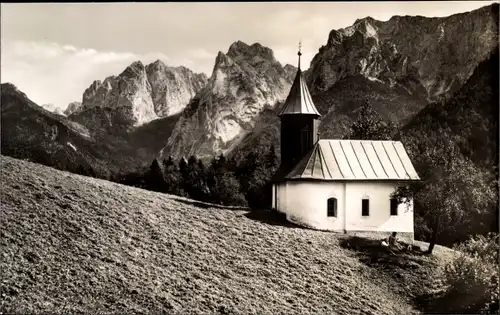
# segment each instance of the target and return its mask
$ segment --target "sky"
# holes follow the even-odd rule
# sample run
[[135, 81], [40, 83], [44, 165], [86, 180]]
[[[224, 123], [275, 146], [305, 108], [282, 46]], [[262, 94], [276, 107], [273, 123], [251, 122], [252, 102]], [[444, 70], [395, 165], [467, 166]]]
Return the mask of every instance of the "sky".
[[276, 59], [284, 65], [288, 63], [296, 65], [298, 42], [302, 41], [302, 69], [307, 69], [311, 60], [321, 46], [325, 45], [330, 31], [350, 26], [358, 19], [370, 16], [378, 20], [385, 21], [395, 15], [419, 15], [431, 17], [440, 17], [473, 10], [499, 1], [454, 1], [432, 2], [423, 2], [243, 2], [223, 3], [219, 2], [205, 3], [182, 2], [158, 3], [1, 3], [1, 51], [0, 78], [2, 83], [9, 82], [14, 84], [37, 104], [52, 104], [64, 110], [71, 101], [81, 101], [83, 92], [96, 80], [102, 80], [111, 75], [117, 75], [133, 62], [139, 60], [147, 64], [159, 59], [169, 66], [185, 66], [196, 72], [204, 72], [210, 77], [218, 51], [226, 53], [231, 43], [240, 40], [250, 45], [257, 42], [272, 49]]

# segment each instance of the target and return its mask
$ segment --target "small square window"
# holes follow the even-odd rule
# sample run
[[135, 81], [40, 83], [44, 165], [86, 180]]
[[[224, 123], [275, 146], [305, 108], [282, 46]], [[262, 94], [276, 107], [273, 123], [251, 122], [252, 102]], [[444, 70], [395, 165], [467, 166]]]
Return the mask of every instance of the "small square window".
[[369, 216], [369, 199], [362, 199], [362, 216]]
[[398, 203], [397, 199], [390, 199], [390, 215], [393, 216], [397, 216], [398, 214]]
[[330, 217], [337, 217], [337, 199], [335, 198], [329, 198], [327, 202], [327, 216]]

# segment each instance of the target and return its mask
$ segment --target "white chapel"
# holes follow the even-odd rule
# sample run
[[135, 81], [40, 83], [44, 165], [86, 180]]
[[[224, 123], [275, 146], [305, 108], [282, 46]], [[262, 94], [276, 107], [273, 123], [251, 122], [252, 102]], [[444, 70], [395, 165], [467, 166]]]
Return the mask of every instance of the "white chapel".
[[281, 164], [273, 178], [272, 193], [272, 208], [286, 215], [287, 220], [296, 224], [316, 229], [348, 232], [381, 232], [385, 233], [396, 232], [413, 237], [414, 227], [413, 204], [398, 204], [397, 200], [391, 198], [391, 193], [400, 185], [419, 178], [401, 142], [393, 141], [319, 139], [318, 130], [320, 115], [313, 102], [300, 69], [300, 50], [299, 52], [299, 67], [288, 96], [279, 114], [281, 122]]

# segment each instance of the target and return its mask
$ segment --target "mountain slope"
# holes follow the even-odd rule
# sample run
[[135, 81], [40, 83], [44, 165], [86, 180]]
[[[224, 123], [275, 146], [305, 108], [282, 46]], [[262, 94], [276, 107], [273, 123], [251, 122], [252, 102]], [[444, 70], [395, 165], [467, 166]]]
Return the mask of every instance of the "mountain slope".
[[29, 159], [36, 162], [76, 172], [84, 170], [91, 173], [95, 171], [106, 170], [106, 164], [101, 158], [97, 145], [90, 135], [88, 129], [76, 123], [69, 121], [64, 117], [46, 110], [29, 100], [26, 95], [18, 90], [14, 85], [6, 83], [1, 85], [1, 133], [2, 137], [1, 146], [2, 154], [25, 159]]
[[[422, 292], [437, 276], [436, 269], [442, 258], [416, 257], [405, 267], [405, 259], [376, 267], [360, 260], [355, 252], [341, 247], [342, 235], [298, 228], [275, 221], [261, 221], [241, 211], [199, 203], [188, 199], [161, 194], [59, 171], [39, 165], [1, 156], [2, 190], [0, 243], [2, 254], [0, 292], [2, 296], [0, 307], [2, 313], [105, 313], [234, 314], [418, 314], [412, 303], [413, 296]], [[435, 252], [440, 257], [448, 252], [438, 246]]]
[[291, 85], [292, 69], [290, 65], [283, 67], [274, 57], [272, 50], [259, 44], [248, 45], [240, 41], [232, 43], [226, 55], [219, 51], [212, 74], [207, 84], [185, 109], [165, 147], [159, 155], [179, 157], [185, 155], [210, 156], [228, 151], [243, 136], [254, 128], [256, 118], [265, 106], [275, 106], [276, 103], [285, 99]]
[[434, 145], [434, 132], [439, 131], [442, 137], [449, 136], [461, 150], [463, 154], [483, 167], [497, 167], [499, 150], [498, 146], [499, 80], [499, 53], [498, 45], [494, 52], [483, 62], [477, 68], [464, 86], [452, 97], [448, 100], [443, 102], [436, 102], [428, 105], [422, 110], [406, 125], [402, 129], [402, 137], [406, 139], [410, 146], [411, 151], [409, 153], [418, 162], [423, 155], [424, 151]]
[[[127, 127], [127, 122], [117, 120], [117, 113], [109, 109], [97, 107], [87, 110], [82, 114], [92, 116], [94, 111], [100, 113], [93, 116], [92, 124], [85, 126], [69, 119], [74, 116], [66, 117], [55, 114], [44, 109], [33, 102], [23, 93], [11, 84], [1, 84], [1, 129], [2, 137], [1, 146], [2, 154], [29, 160], [69, 171], [88, 174], [106, 178], [118, 172], [122, 173], [137, 169], [150, 164], [169, 136], [179, 116], [174, 115], [159, 119], [136, 128], [128, 132], [123, 132], [124, 128], [115, 128], [120, 123]], [[104, 125], [115, 126], [104, 130]]]
[[428, 103], [450, 97], [466, 82], [480, 62], [486, 59], [498, 44], [498, 33], [499, 7], [497, 3], [473, 11], [440, 18], [429, 18], [418, 16], [395, 16], [387, 21], [379, 21], [369, 17], [357, 20], [351, 27], [331, 31], [326, 45], [321, 47], [313, 59], [307, 73], [308, 83], [317, 106], [323, 114], [320, 131], [324, 136], [340, 138], [344, 136], [347, 128], [356, 116], [355, 112], [363, 103], [365, 99], [369, 99], [372, 105], [384, 118], [404, 125]]

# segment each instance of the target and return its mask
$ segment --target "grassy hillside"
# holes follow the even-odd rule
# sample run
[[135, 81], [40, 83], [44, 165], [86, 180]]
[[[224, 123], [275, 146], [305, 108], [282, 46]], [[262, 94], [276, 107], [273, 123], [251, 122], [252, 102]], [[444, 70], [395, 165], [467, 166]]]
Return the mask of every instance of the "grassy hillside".
[[439, 275], [439, 267], [448, 251], [438, 246], [434, 256], [392, 256], [376, 259], [361, 250], [344, 235], [298, 228], [274, 219], [262, 212], [258, 215], [239, 209], [219, 207], [169, 195], [161, 194], [60, 171], [40, 165], [1, 156], [2, 189], [0, 242], [1, 250], [0, 312], [23, 314], [36, 312], [65, 313], [109, 313], [236, 314], [419, 314], [418, 297], [427, 294]]

